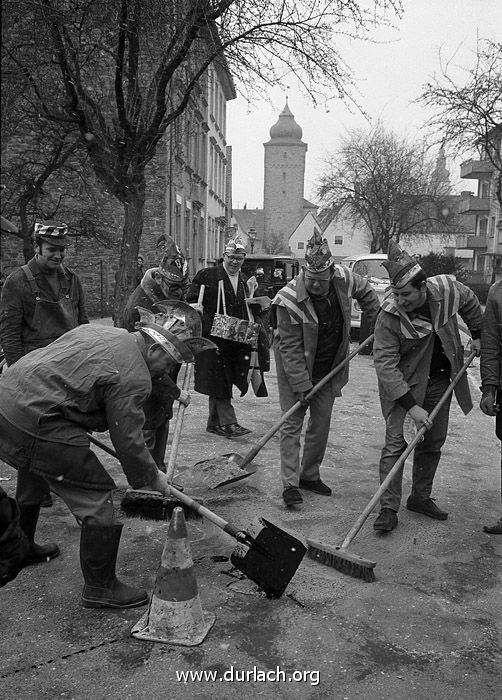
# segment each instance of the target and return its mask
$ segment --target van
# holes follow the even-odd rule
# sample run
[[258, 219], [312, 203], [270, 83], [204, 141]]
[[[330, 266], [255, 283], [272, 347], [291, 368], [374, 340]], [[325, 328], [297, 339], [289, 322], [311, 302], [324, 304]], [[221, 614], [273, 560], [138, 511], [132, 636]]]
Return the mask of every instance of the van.
[[[349, 260], [351, 264], [347, 264], [343, 259], [340, 264], [346, 265], [354, 272], [367, 279], [375, 290], [379, 298], [380, 303], [382, 302], [384, 295], [390, 284], [389, 273], [381, 263], [387, 260], [387, 254], [367, 254], [358, 256]], [[361, 318], [362, 312], [357, 300], [353, 300], [351, 312], [351, 335], [354, 339], [358, 337], [361, 324]]]

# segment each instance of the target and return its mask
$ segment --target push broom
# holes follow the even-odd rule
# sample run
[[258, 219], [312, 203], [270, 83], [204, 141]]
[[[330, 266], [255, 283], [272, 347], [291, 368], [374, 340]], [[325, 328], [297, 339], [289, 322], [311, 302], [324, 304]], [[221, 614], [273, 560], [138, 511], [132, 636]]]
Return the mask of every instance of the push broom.
[[[327, 565], [355, 578], [360, 578], [368, 582], [375, 581], [374, 569], [376, 562], [361, 557], [351, 552], [347, 549], [364, 524], [381, 496], [387, 488], [394, 476], [404, 464], [407, 458], [421, 440], [426, 431], [426, 427], [422, 427], [393, 466], [345, 538], [340, 546], [325, 545], [307, 538], [308, 556], [320, 563]], [[455, 376], [437, 404], [429, 415], [429, 419], [433, 421], [476, 355], [474, 350], [467, 358], [463, 366]]]

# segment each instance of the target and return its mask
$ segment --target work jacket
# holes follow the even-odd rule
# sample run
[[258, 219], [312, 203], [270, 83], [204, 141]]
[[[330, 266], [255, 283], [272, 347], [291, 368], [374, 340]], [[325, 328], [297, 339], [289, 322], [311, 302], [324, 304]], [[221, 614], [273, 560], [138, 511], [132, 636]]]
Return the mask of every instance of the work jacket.
[[[312, 301], [306, 289], [303, 269], [298, 276], [278, 292], [272, 303], [276, 310], [277, 328], [274, 334], [274, 351], [278, 376], [284, 375], [294, 393], [306, 392], [313, 387], [312, 375], [317, 347], [318, 329], [318, 318]], [[343, 266], [335, 264], [333, 276], [330, 283], [336, 294], [343, 318], [343, 332], [342, 339], [333, 361], [332, 368], [347, 356], [349, 347], [352, 299], [356, 299], [367, 316], [371, 328], [379, 309], [378, 296], [367, 280]], [[349, 377], [348, 364], [330, 380], [333, 396], [339, 396]]]
[[[129, 482], [134, 487], [141, 487], [151, 482], [157, 473], [157, 467], [146, 446], [142, 432], [144, 421], [143, 406], [152, 391], [152, 381], [144, 358], [146, 353], [144, 341], [140, 336], [120, 329], [94, 325], [84, 325], [70, 331], [47, 347], [29, 353], [0, 375], [0, 414], [21, 431], [41, 440], [70, 445], [89, 445], [87, 430], [109, 431], [111, 440]], [[82, 477], [77, 463], [63, 475], [56, 459], [52, 465], [44, 464], [40, 473], [54, 478], [63, 477], [76, 484], [89, 485]], [[16, 464], [8, 455], [6, 461]]]
[[[375, 328], [375, 338], [373, 347], [374, 363], [378, 379], [380, 399], [384, 416], [388, 415], [396, 400], [410, 391], [418, 405], [422, 405], [427, 387], [435, 333], [439, 337], [445, 354], [451, 365], [451, 377], [455, 376], [464, 364], [464, 351], [458, 328], [457, 313], [462, 317], [471, 333], [477, 335], [481, 329], [482, 311], [478, 299], [468, 287], [446, 275], [427, 278], [426, 290], [432, 321], [431, 325], [412, 319], [395, 303], [391, 290], [386, 294]], [[472, 401], [467, 377], [465, 373], [454, 389], [457, 400], [465, 415], [472, 409]]]
[[60, 265], [57, 274], [60, 293], [55, 294], [45, 275], [40, 269], [34, 257], [27, 264], [10, 274], [3, 285], [0, 306], [0, 342], [8, 365], [12, 365], [24, 355], [32, 350], [46, 346], [54, 340], [78, 325], [89, 323], [85, 307], [84, 293], [78, 276], [66, 266]]
[[498, 388], [502, 387], [502, 280], [491, 286], [489, 291], [482, 325], [481, 346], [481, 363], [480, 365], [482, 386], [484, 390], [488, 384], [494, 388]]

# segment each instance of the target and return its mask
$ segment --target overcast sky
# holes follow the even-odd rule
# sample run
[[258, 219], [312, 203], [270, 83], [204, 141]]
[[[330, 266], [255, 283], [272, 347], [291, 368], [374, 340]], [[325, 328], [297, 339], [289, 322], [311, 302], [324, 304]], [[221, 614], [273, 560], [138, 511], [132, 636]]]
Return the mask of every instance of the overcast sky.
[[[396, 22], [396, 30], [384, 29], [373, 36], [381, 43], [351, 42], [342, 53], [356, 75], [360, 103], [374, 120], [380, 119], [386, 126], [408, 137], [420, 134], [427, 116], [423, 108], [411, 102], [421, 93], [421, 86], [435, 73], [439, 73], [439, 50], [445, 58], [453, 58], [453, 64], [462, 67], [472, 65], [477, 36], [500, 41], [502, 36], [502, 0], [403, 0], [405, 11], [402, 20]], [[285, 104], [286, 92], [272, 89], [269, 94], [272, 104], [262, 102], [249, 105], [240, 97], [227, 104], [227, 141], [233, 148], [233, 206], [240, 209], [246, 203], [248, 208], [263, 207], [263, 143], [269, 140], [269, 129], [276, 121]], [[321, 171], [325, 156], [336, 149], [340, 138], [348, 128], [369, 128], [368, 123], [359, 112], [351, 111], [339, 101], [333, 101], [327, 108], [315, 107], [293, 85], [288, 91], [289, 106], [303, 131], [303, 141], [308, 144], [306, 163], [305, 196], [315, 202], [315, 183]], [[450, 162], [452, 183], [459, 184], [458, 162]], [[458, 185], [462, 190], [474, 186], [468, 182]]]

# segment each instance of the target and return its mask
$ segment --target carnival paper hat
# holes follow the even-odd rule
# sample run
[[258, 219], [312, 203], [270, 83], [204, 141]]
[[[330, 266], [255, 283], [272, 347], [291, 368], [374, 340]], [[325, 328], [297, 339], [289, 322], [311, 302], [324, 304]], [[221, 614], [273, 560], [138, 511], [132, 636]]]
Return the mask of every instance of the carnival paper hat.
[[390, 280], [392, 286], [399, 288], [403, 287], [407, 284], [418, 274], [423, 272], [422, 267], [418, 264], [414, 258], [404, 251], [392, 239], [388, 245], [387, 261], [382, 261], [382, 265], [386, 268], [389, 273]]
[[140, 315], [140, 320], [136, 323], [136, 328], [156, 341], [177, 362], [194, 362], [197, 354], [201, 352], [213, 349], [217, 350], [217, 346], [208, 339], [200, 337], [201, 327], [200, 319], [195, 320], [193, 313], [198, 317], [198, 313], [187, 304], [174, 300], [170, 302], [166, 300], [165, 302], [157, 302], [157, 307], [166, 309], [158, 314], [139, 306], [135, 307]]
[[169, 282], [182, 282], [186, 280], [188, 276], [188, 265], [184, 253], [171, 236], [165, 235], [158, 241], [164, 243], [164, 251], [159, 264], [159, 267]]
[[230, 255], [241, 254], [246, 254], [246, 250], [245, 246], [237, 236], [235, 239], [231, 239], [227, 241], [224, 252]]
[[313, 272], [321, 272], [327, 270], [333, 263], [332, 255], [327, 241], [318, 230], [315, 230], [313, 235], [307, 243], [305, 256], [306, 266], [306, 270]]

